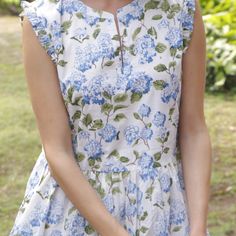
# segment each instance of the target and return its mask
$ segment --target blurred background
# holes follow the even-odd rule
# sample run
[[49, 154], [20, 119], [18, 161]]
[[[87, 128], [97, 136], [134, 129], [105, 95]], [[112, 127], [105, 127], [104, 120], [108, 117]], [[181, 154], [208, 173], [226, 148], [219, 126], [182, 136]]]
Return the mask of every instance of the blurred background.
[[[208, 222], [209, 230], [212, 236], [236, 236], [236, 0], [199, 0], [201, 4], [207, 39], [207, 72], [205, 98], [205, 114], [207, 123], [212, 141], [213, 151], [213, 168], [211, 184], [211, 193], [209, 207], [209, 217]], [[18, 15], [20, 11], [19, 0], [0, 0], [0, 114], [0, 236], [8, 235], [13, 223], [17, 211], [22, 200], [27, 180], [35, 162], [41, 150], [38, 133], [30, 102], [23, 70], [21, 44], [21, 30], [20, 19]]]

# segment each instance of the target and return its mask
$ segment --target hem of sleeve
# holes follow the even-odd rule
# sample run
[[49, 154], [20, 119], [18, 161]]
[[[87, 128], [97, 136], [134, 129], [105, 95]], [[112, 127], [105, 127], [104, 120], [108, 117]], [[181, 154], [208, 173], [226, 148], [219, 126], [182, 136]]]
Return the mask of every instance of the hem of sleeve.
[[48, 24], [48, 20], [44, 17], [39, 15], [37, 11], [37, 6], [32, 5], [35, 2], [28, 2], [24, 0], [20, 2], [20, 6], [22, 10], [19, 14], [18, 16], [20, 17], [21, 25], [24, 17], [27, 17], [32, 26], [33, 30], [34, 31], [39, 42], [46, 52], [50, 57], [55, 65], [58, 59], [58, 55], [56, 52], [52, 42], [52, 36], [49, 31], [48, 29], [49, 25]]
[[187, 53], [186, 52], [189, 47], [190, 41], [191, 41], [194, 28], [194, 20], [196, 8], [196, 0], [184, 0], [182, 16], [182, 21], [183, 39], [183, 53]]

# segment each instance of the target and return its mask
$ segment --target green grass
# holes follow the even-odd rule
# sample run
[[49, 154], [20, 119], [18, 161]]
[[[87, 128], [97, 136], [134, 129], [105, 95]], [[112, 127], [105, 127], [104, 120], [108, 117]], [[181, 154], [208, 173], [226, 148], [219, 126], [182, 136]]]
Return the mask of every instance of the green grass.
[[[0, 53], [0, 138], [0, 220], [0, 236], [4, 236], [8, 235], [23, 197], [28, 177], [41, 150], [40, 140], [28, 94], [26, 83], [24, 77], [21, 50], [21, 31], [19, 19], [15, 17], [0, 17], [0, 44], [1, 48]], [[223, 94], [206, 94], [205, 101], [205, 110], [206, 118], [212, 140], [213, 150], [213, 167], [210, 204], [208, 225], [212, 236], [235, 236], [236, 208], [235, 202], [236, 196], [236, 113], [235, 105], [236, 103], [236, 96], [227, 96]]]

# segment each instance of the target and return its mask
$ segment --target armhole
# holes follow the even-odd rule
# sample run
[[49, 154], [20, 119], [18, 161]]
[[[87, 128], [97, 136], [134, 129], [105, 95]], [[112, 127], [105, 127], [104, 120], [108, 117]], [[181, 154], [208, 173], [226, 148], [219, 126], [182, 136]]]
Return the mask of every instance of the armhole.
[[[47, 14], [44, 14], [47, 9], [43, 9], [43, 1], [42, 1], [38, 4], [38, 0], [32, 2], [22, 1], [21, 0], [20, 5], [22, 10], [19, 14], [21, 26], [23, 25], [23, 21], [24, 17], [27, 17], [32, 26], [33, 31], [34, 31], [39, 42], [46, 52], [50, 57], [55, 65], [58, 60], [58, 55], [62, 46], [60, 38], [60, 32], [53, 32], [53, 25], [49, 20], [48, 17], [44, 16]], [[55, 24], [59, 24], [58, 23], [55, 18], [54, 23]], [[54, 42], [58, 42], [55, 48]], [[54, 28], [56, 28], [56, 25], [55, 26]]]
[[196, 8], [196, 0], [183, 0], [182, 18], [181, 24], [182, 22], [183, 40], [183, 53], [186, 53], [187, 50], [191, 41], [194, 27], [194, 19]]

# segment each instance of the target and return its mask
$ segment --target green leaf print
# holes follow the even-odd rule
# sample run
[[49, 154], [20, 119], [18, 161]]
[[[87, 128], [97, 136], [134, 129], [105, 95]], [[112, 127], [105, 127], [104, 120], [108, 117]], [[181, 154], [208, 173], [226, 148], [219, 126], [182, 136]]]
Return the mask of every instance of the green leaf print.
[[82, 96], [79, 96], [75, 98], [72, 104], [73, 105], [80, 105], [80, 102], [82, 98]]
[[167, 154], [169, 150], [169, 147], [165, 147], [163, 151], [166, 155]]
[[[40, 37], [41, 36], [48, 34], [47, 33], [46, 31], [42, 29], [42, 31], [41, 29], [38, 33]], [[51, 35], [50, 34], [50, 36], [51, 36]]]
[[83, 130], [79, 125], [77, 130], [78, 134], [80, 131], [84, 131]]
[[161, 156], [161, 152], [158, 152], [154, 154], [154, 157], [156, 161], [160, 160]]
[[125, 48], [130, 52], [130, 54], [135, 56], [136, 54], [135, 55], [134, 49], [135, 45], [133, 44], [128, 47]]
[[170, 7], [170, 5], [168, 1], [167, 0], [163, 0], [161, 4], [161, 9], [165, 12], [169, 11]]
[[127, 100], [128, 96], [126, 93], [120, 93], [122, 94], [118, 94], [114, 96], [114, 101], [118, 103], [121, 102], [123, 102]]
[[177, 49], [175, 48], [170, 48], [170, 52], [172, 57], [174, 57], [176, 55], [177, 51]]
[[63, 61], [65, 60], [60, 60], [57, 64], [63, 67], [69, 62]]
[[169, 68], [173, 67], [173, 69], [176, 65], [176, 61], [173, 61], [169, 63]]
[[68, 214], [69, 215], [73, 212], [77, 210], [78, 209], [74, 206], [73, 206], [69, 209]]
[[121, 173], [123, 179], [129, 176], [129, 171], [122, 171], [122, 175]]
[[166, 136], [164, 140], [165, 143], [166, 141], [167, 143], [168, 139], [170, 133], [169, 130], [166, 134]]
[[53, 3], [57, 3], [59, 1], [57, 0], [49, 0], [49, 2]]
[[[122, 181], [121, 180], [120, 178], [113, 178], [112, 180], [112, 184], [118, 183]], [[115, 171], [114, 174], [116, 173]]]
[[147, 33], [153, 36], [155, 36], [156, 39], [157, 37], [157, 33], [155, 28], [153, 27], [152, 27], [148, 29]]
[[169, 12], [171, 13], [167, 14], [167, 18], [169, 19], [173, 19], [175, 15], [175, 13], [173, 12]]
[[46, 223], [44, 227], [46, 229], [50, 228], [50, 225]]
[[137, 102], [138, 101], [142, 98], [142, 94], [138, 93], [132, 93], [131, 98], [131, 103]]
[[157, 80], [153, 82], [154, 88], [157, 90], [163, 90], [165, 85], [165, 81], [163, 80]]
[[83, 159], [84, 161], [85, 155], [84, 154], [79, 152], [79, 153], [76, 154], [76, 161], [77, 159], [80, 163]]
[[114, 121], [120, 121], [121, 119], [125, 119], [126, 117], [123, 113], [119, 113], [115, 116]]
[[112, 193], [113, 195], [119, 193], [121, 193], [121, 191], [119, 187], [116, 187], [112, 188]]
[[112, 96], [106, 91], [103, 91], [102, 94], [103, 97], [107, 99], [111, 100]]
[[107, 183], [111, 183], [112, 179], [112, 173], [110, 172], [108, 172], [105, 177], [105, 179]]
[[143, 225], [140, 229], [141, 232], [145, 233], [148, 229], [148, 228], [144, 226]]
[[145, 11], [152, 9], [156, 9], [158, 6], [160, 2], [158, 1], [152, 0], [148, 2], [145, 4]]
[[139, 154], [135, 149], [133, 152], [137, 160], [138, 158], [139, 160], [140, 155]]
[[90, 179], [88, 179], [88, 181], [91, 185], [91, 186], [95, 187], [96, 183], [96, 180]]
[[102, 106], [101, 111], [104, 113], [108, 113], [113, 109], [113, 105], [108, 103], [104, 103]]
[[133, 204], [131, 205], [136, 204], [137, 201], [136, 198], [130, 198], [129, 201], [130, 199], [130, 204]]
[[182, 227], [180, 226], [175, 226], [172, 231], [175, 232], [176, 232], [180, 231]]
[[104, 18], [100, 17], [99, 20], [99, 22], [103, 22], [107, 19], [105, 18]]
[[86, 225], [85, 227], [85, 231], [87, 234], [91, 234], [95, 232], [91, 225]]
[[70, 21], [64, 21], [61, 26], [61, 32], [64, 33], [68, 34], [68, 29], [71, 27], [72, 21], [68, 20]]
[[103, 65], [106, 66], [110, 66], [115, 62], [110, 60], [108, 61]]
[[113, 36], [112, 39], [112, 40], [119, 41], [119, 39], [120, 39], [118, 34], [117, 34]]
[[151, 195], [153, 192], [154, 188], [155, 187], [151, 186], [147, 188], [146, 193]]
[[157, 52], [162, 53], [167, 49], [167, 46], [166, 45], [162, 43], [158, 43], [155, 49]]
[[138, 27], [138, 29], [137, 27], [132, 36], [132, 38], [134, 41], [136, 37], [141, 31], [142, 27]]
[[119, 153], [116, 149], [112, 151], [109, 155], [109, 157], [112, 156], [118, 157], [119, 155]]
[[132, 146], [133, 147], [138, 144], [138, 143], [140, 139], [136, 139], [136, 140]]
[[170, 117], [173, 113], [175, 109], [176, 108], [171, 108], [169, 111], [169, 112]]
[[161, 15], [156, 15], [151, 18], [154, 20], [158, 20], [162, 19], [163, 16]]
[[167, 67], [163, 64], [159, 64], [153, 68], [155, 69], [155, 70], [159, 72], [162, 72], [167, 70]]
[[140, 120], [142, 120], [140, 116], [137, 112], [134, 112], [133, 114], [135, 118], [135, 119]]
[[69, 102], [72, 102], [72, 98], [74, 90], [73, 87], [70, 87], [67, 91], [68, 97], [67, 95]]
[[140, 219], [142, 221], [144, 221], [148, 215], [147, 211], [144, 211], [143, 214]]
[[99, 129], [103, 127], [104, 125], [102, 119], [97, 119], [93, 121], [93, 125], [90, 127], [94, 129]]
[[123, 156], [121, 156], [120, 159], [121, 162], [125, 162], [125, 163], [129, 162], [129, 159], [127, 157]]
[[95, 40], [99, 34], [101, 30], [102, 29], [98, 28], [93, 32], [93, 36]]
[[176, 3], [178, 4], [175, 4], [171, 5], [171, 9], [169, 9], [173, 12], [178, 13], [181, 9], [180, 4]]
[[88, 113], [82, 120], [82, 122], [87, 128], [88, 126], [88, 125], [92, 123], [92, 118], [91, 114]]
[[81, 111], [79, 110], [77, 110], [72, 117], [73, 122], [74, 121], [78, 119], [80, 119], [81, 115]]
[[161, 164], [160, 163], [155, 161], [153, 164], [153, 168], [161, 167]]
[[95, 160], [91, 158], [88, 159], [89, 165], [90, 167], [94, 166], [95, 162]]
[[77, 12], [79, 13], [76, 13], [76, 16], [80, 19], [84, 18], [84, 16], [81, 12]]
[[105, 194], [105, 191], [101, 186], [100, 184], [99, 187], [98, 186], [97, 191], [102, 198], [104, 198]]
[[115, 105], [113, 109], [114, 113], [115, 112], [120, 109], [126, 108], [129, 106], [123, 105], [122, 105], [118, 104], [120, 105]]

